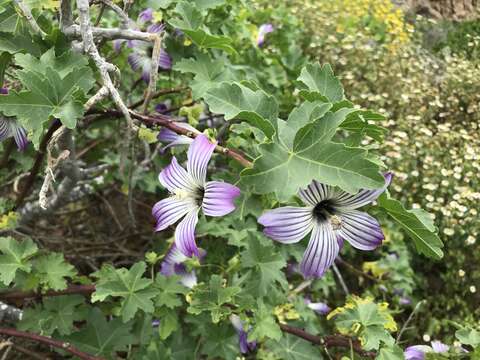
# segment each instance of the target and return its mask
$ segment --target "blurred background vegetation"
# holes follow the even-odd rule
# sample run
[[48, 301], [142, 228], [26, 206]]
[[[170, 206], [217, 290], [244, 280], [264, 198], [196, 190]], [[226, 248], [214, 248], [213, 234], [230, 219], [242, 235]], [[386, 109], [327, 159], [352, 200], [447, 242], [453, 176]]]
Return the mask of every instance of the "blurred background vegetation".
[[[389, 277], [389, 287], [393, 282], [395, 289], [386, 289], [398, 294], [398, 301], [405, 305], [410, 297], [416, 300], [427, 299], [425, 313], [417, 325], [418, 336], [440, 332], [447, 336], [452, 330], [450, 321], [474, 322], [480, 313], [480, 279], [478, 241], [480, 230], [479, 204], [480, 136], [479, 132], [480, 72], [478, 55], [480, 43], [480, 20], [475, 20], [477, 14], [473, 8], [463, 8], [467, 12], [457, 13], [445, 11], [445, 17], [437, 10], [405, 4], [401, 7], [389, 0], [296, 0], [283, 2], [285, 8], [269, 5], [267, 1], [257, 1], [258, 7], [264, 11], [275, 13], [286, 12], [292, 27], [298, 26], [295, 43], [312, 59], [324, 63], [331, 63], [336, 73], [342, 80], [348, 98], [366, 108], [378, 110], [388, 118], [384, 125], [390, 131], [382, 149], [383, 159], [394, 172], [396, 176], [392, 192], [412, 207], [422, 207], [433, 213], [445, 247], [445, 258], [440, 262], [428, 261], [422, 257], [409, 258], [399, 233], [392, 227], [389, 232], [390, 244], [381, 260], [365, 262], [363, 267], [380, 279]], [[377, 295], [386, 290], [380, 280], [376, 287]], [[393, 254], [400, 255], [401, 262], [392, 258]], [[278, 29], [277, 37], [284, 36], [282, 29]]]

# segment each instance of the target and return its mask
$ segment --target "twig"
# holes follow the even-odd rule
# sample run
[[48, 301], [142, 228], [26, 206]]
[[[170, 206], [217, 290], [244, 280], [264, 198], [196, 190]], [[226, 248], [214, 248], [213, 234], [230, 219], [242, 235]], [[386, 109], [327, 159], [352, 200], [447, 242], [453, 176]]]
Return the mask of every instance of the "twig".
[[33, 291], [16, 291], [18, 290], [0, 292], [0, 299], [5, 301], [32, 299], [37, 298], [57, 296], [76, 294], [82, 294], [87, 296], [95, 291], [95, 285], [70, 285], [64, 290], [57, 291], [53, 290], [49, 290], [44, 293], [40, 293]]
[[335, 263], [334, 263], [332, 267], [334, 272], [337, 277], [342, 288], [346, 295], [349, 295], [350, 293], [348, 288], [338, 268]]
[[62, 31], [65, 31], [68, 27], [72, 25], [73, 21], [72, 17], [71, 0], [61, 0], [60, 9], [60, 27]]
[[22, 0], [14, 0], [14, 1], [21, 10], [24, 16], [34, 31], [44, 37], [46, 34], [39, 26], [38, 24], [32, 15], [30, 8], [25, 4], [24, 4]]
[[329, 335], [321, 337], [311, 334], [302, 329], [279, 323], [279, 325], [282, 331], [302, 338], [314, 344], [319, 345], [323, 345], [328, 348], [337, 347], [350, 348], [351, 343], [354, 351], [358, 354], [365, 357], [373, 358], [377, 355], [373, 352], [363, 350], [359, 341], [357, 340], [353, 340], [349, 337], [341, 335]]
[[53, 134], [61, 125], [60, 121], [55, 120], [50, 126], [47, 132], [42, 139], [36, 156], [35, 161], [30, 171], [26, 182], [17, 198], [16, 203], [16, 208], [20, 207], [26, 197], [32, 191], [34, 182], [36, 177], [40, 170], [46, 152], [47, 146]]
[[341, 258], [339, 257], [338, 256], [335, 260], [335, 262], [343, 265], [348, 269], [357, 274], [364, 277], [376, 282], [380, 282], [378, 281], [380, 280], [356, 268], [352, 265]]
[[122, 25], [125, 29], [130, 27], [131, 21], [127, 14], [117, 5], [112, 2], [113, 1], [107, 0], [99, 0], [100, 2], [109, 7], [120, 17], [122, 21]]
[[51, 360], [51, 358], [49, 357], [47, 357], [43, 354], [39, 354], [32, 351], [21, 346], [16, 344], [12, 344], [13, 349], [19, 352], [29, 356], [30, 358], [38, 360]]
[[402, 327], [397, 336], [396, 341], [397, 345], [399, 343], [403, 334], [407, 328], [410, 322], [413, 320], [414, 316], [420, 308], [420, 307], [427, 301], [423, 300], [417, 303], [417, 304], [405, 322]]
[[48, 337], [26, 332], [21, 331], [11, 328], [0, 328], [0, 334], [19, 338], [23, 338], [54, 347], [60, 349], [78, 357], [83, 360], [103, 360], [103, 358], [90, 355], [86, 353], [79, 350], [75, 347], [66, 342], [61, 341], [52, 339]]
[[[163, 95], [166, 95], [180, 92], [188, 89], [187, 87], [181, 86], [179, 87], [168, 89], [162, 89], [155, 92], [151, 97], [151, 99], [154, 99], [159, 97]], [[140, 106], [144, 103], [144, 99], [142, 99], [130, 105], [130, 109], [134, 109]]]
[[156, 89], [156, 85], [158, 76], [158, 69], [160, 60], [160, 56], [162, 41], [162, 35], [158, 35], [155, 39], [152, 54], [151, 66], [149, 78], [149, 82], [145, 97], [145, 100], [143, 104], [143, 113], [146, 114], [147, 112], [148, 106]]
[[[125, 39], [126, 40], [140, 40], [144, 41], [153, 42], [158, 34], [149, 33], [130, 29], [110, 28], [93, 27], [93, 25], [90, 29], [90, 30], [94, 38], [101, 38], [107, 40]], [[64, 29], [64, 33], [68, 36], [76, 38], [82, 38], [82, 31], [80, 26], [74, 24]]]

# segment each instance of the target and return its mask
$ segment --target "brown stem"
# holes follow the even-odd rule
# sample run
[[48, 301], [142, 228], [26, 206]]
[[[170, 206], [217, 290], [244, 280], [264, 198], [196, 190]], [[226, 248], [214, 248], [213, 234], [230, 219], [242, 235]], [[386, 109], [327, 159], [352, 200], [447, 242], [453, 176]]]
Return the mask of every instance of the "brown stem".
[[67, 289], [58, 291], [49, 290], [44, 293], [40, 293], [33, 291], [10, 291], [0, 292], [0, 299], [5, 300], [20, 300], [34, 298], [40, 298], [44, 296], [50, 297], [51, 296], [58, 296], [74, 294], [78, 294], [89, 295], [95, 291], [95, 285], [70, 285]]
[[279, 324], [281, 330], [287, 333], [294, 335], [310, 342], [317, 345], [322, 345], [328, 348], [337, 347], [349, 348], [352, 346], [353, 350], [358, 354], [365, 357], [374, 358], [376, 356], [375, 352], [367, 351], [363, 350], [358, 340], [353, 340], [349, 337], [341, 335], [329, 335], [321, 337], [311, 334], [300, 328], [294, 327], [284, 324]]
[[[172, 88], [168, 89], [162, 89], [157, 91], [152, 95], [151, 99], [154, 99], [159, 97], [163, 95], [166, 95], [181, 92], [189, 88], [185, 87], [181, 86], [181, 87]], [[131, 110], [137, 108], [143, 104], [144, 100], [145, 99], [141, 99], [130, 106]], [[142, 80], [141, 77], [140, 80]]]
[[36, 156], [35, 161], [31, 169], [24, 185], [20, 193], [17, 198], [16, 203], [16, 209], [22, 204], [24, 200], [29, 194], [33, 188], [33, 185], [36, 177], [40, 170], [46, 152], [47, 146], [53, 134], [61, 125], [60, 121], [55, 120], [50, 126], [47, 132], [42, 139]]
[[79, 350], [66, 342], [55, 340], [51, 338], [31, 333], [21, 331], [11, 328], [0, 328], [0, 334], [3, 335], [26, 339], [41, 343], [47, 345], [57, 348], [70, 353], [74, 355], [83, 360], [104, 360], [103, 358], [90, 355]]

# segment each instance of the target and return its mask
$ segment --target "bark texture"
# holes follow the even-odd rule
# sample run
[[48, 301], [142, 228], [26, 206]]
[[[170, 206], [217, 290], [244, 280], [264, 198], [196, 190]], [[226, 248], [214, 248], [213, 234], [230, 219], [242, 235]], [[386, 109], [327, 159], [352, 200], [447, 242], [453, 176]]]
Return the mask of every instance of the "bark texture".
[[458, 21], [480, 18], [480, 0], [394, 0], [394, 2], [403, 7], [408, 11], [428, 17], [439, 19], [457, 20]]

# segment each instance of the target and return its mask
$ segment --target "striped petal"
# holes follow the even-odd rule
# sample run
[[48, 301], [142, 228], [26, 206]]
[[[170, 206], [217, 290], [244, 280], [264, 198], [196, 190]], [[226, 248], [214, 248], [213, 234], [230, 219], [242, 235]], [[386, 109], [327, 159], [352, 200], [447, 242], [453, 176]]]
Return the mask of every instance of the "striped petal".
[[161, 265], [160, 273], [166, 276], [178, 275], [181, 277], [180, 282], [185, 286], [191, 288], [197, 284], [197, 278], [195, 272], [193, 271], [188, 272], [183, 262], [185, 262], [188, 258], [173, 244], [167, 253]]
[[17, 145], [17, 147], [20, 151], [24, 151], [26, 148], [28, 144], [27, 132], [26, 131], [23, 127], [15, 122], [12, 122], [11, 126], [11, 130], [13, 134], [14, 139]]
[[165, 70], [170, 70], [172, 67], [172, 60], [169, 54], [163, 49], [161, 49], [160, 52], [159, 67]]
[[[163, 127], [160, 131], [157, 137], [158, 140], [164, 143], [168, 144], [160, 150], [164, 151], [170, 147], [182, 145], [190, 145], [194, 140], [189, 137], [184, 135], [180, 135], [171, 130], [167, 128]], [[173, 122], [178, 126], [188, 130], [193, 133], [200, 134], [200, 132], [189, 124], [180, 122]]]
[[228, 183], [216, 181], [211, 181], [206, 183], [202, 206], [203, 212], [209, 216], [223, 216], [235, 210], [234, 200], [240, 195], [240, 189], [237, 187]]
[[0, 118], [0, 141], [2, 141], [6, 139], [11, 136], [10, 127], [10, 121], [5, 118], [1, 117]]
[[343, 191], [337, 191], [335, 195], [335, 202], [337, 207], [349, 209], [355, 209], [361, 207], [370, 203], [380, 196], [384, 192], [391, 182], [393, 175], [390, 171], [384, 175], [385, 179], [385, 184], [382, 188], [371, 190], [361, 190], [356, 194], [353, 195]]
[[329, 223], [317, 223], [313, 228], [312, 234], [307, 248], [303, 256], [301, 266], [301, 270], [305, 278], [320, 277], [324, 274], [333, 263], [339, 252], [339, 245], [335, 235]]
[[195, 228], [198, 221], [198, 215], [199, 207], [196, 207], [188, 212], [188, 213], [182, 221], [178, 225], [175, 232], [175, 243], [179, 250], [186, 256], [190, 257], [195, 256], [199, 257], [199, 250], [196, 245], [195, 240]]
[[210, 142], [205, 135], [199, 134], [190, 146], [188, 151], [187, 158], [188, 156], [187, 169], [188, 173], [191, 175], [196, 184], [203, 187], [205, 183], [206, 176], [208, 164], [216, 145]]
[[322, 184], [315, 180], [313, 180], [310, 185], [309, 185], [304, 189], [300, 189], [299, 194], [298, 194], [302, 201], [307, 205], [315, 206], [322, 201], [332, 198], [334, 194], [334, 188], [328, 185]]
[[155, 218], [157, 222], [156, 226], [155, 231], [159, 231], [163, 230], [176, 222], [182, 217], [186, 214], [190, 212], [195, 206], [189, 201], [181, 200], [171, 197], [158, 201], [154, 206], [152, 210], [152, 214]]
[[289, 207], [282, 207], [265, 212], [257, 221], [266, 228], [264, 230], [265, 235], [273, 239], [282, 243], [296, 243], [305, 237], [311, 230], [313, 225], [311, 208]]
[[337, 233], [354, 247], [361, 250], [373, 250], [381, 244], [384, 238], [384, 235], [378, 222], [375, 218], [366, 213], [355, 210], [344, 211], [346, 210], [338, 212], [341, 218], [340, 228]]
[[173, 156], [171, 163], [161, 171], [159, 175], [159, 179], [160, 183], [172, 193], [178, 192], [178, 190], [184, 190], [190, 193], [195, 191], [196, 186], [190, 176], [184, 168], [179, 165], [177, 159]]

